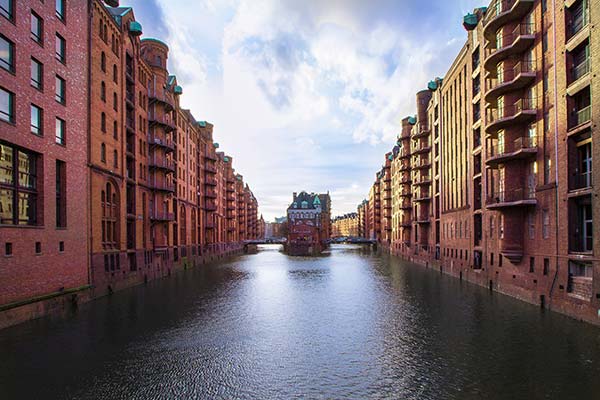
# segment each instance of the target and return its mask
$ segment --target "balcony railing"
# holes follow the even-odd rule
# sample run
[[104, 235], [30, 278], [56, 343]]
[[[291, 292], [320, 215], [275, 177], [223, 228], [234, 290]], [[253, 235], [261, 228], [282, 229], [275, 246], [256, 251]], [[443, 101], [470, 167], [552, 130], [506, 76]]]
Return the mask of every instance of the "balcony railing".
[[162, 103], [167, 106], [168, 106], [169, 110], [174, 108], [174, 100], [163, 91], [155, 90], [149, 90], [148, 94], [149, 102], [152, 103], [157, 101]]
[[535, 113], [537, 110], [537, 98], [524, 98], [520, 99], [511, 105], [506, 105], [501, 108], [494, 108], [488, 109], [487, 119], [488, 127], [492, 124], [504, 120], [508, 120], [513, 118], [522, 113], [527, 112]]
[[497, 207], [509, 206], [514, 205], [520, 205], [535, 204], [535, 190], [531, 188], [525, 189], [518, 189], [501, 191], [497, 192], [492, 195], [487, 197], [487, 206], [492, 208]]
[[521, 23], [511, 32], [502, 36], [501, 38], [495, 38], [493, 39], [491, 48], [486, 48], [484, 66], [487, 71], [493, 72], [496, 70], [497, 64], [502, 59], [512, 54], [521, 53], [527, 49], [533, 44], [535, 37], [535, 24], [531, 23]]
[[217, 180], [214, 178], [210, 177], [206, 177], [205, 180], [205, 184], [209, 186], [216, 186], [217, 184]]
[[165, 115], [158, 115], [154, 113], [149, 113], [148, 116], [148, 121], [152, 124], [158, 124], [164, 127], [167, 131], [171, 131], [176, 129], [176, 127], [173, 121]]
[[570, 124], [570, 128], [578, 126], [591, 121], [591, 105], [578, 110], [576, 110], [571, 113]]
[[153, 135], [148, 135], [148, 140], [149, 144], [164, 147], [170, 150], [174, 150], [175, 145], [173, 141], [170, 139], [164, 138], [160, 138]]
[[536, 135], [529, 137], [520, 137], [515, 140], [512, 145], [502, 144], [496, 144], [490, 147], [490, 151], [487, 158], [495, 158], [508, 157], [517, 153], [520, 153], [524, 150], [537, 150], [538, 142]]
[[574, 82], [590, 72], [590, 61], [587, 57], [584, 61], [579, 64], [572, 67], [571, 74], [571, 82]]
[[175, 190], [175, 186], [173, 183], [156, 181], [152, 181], [149, 185], [152, 189], [162, 191], [174, 192]]
[[149, 165], [150, 167], [166, 169], [171, 171], [175, 171], [175, 163], [173, 160], [165, 159], [157, 157], [151, 157], [149, 160]]
[[166, 212], [167, 211], [150, 210], [150, 219], [154, 221], [174, 221], [175, 219], [174, 213]]
[[576, 173], [570, 177], [570, 190], [580, 190], [592, 187], [592, 172], [586, 173]]
[[588, 13], [587, 9], [584, 8], [581, 12], [580, 16], [572, 21], [567, 27], [568, 37], [569, 39], [574, 36], [587, 26], [589, 21]]
[[496, 0], [491, 3], [487, 9], [484, 21], [484, 32], [487, 38], [492, 35], [504, 24], [512, 20], [516, 20], [526, 15], [532, 7], [534, 0]]

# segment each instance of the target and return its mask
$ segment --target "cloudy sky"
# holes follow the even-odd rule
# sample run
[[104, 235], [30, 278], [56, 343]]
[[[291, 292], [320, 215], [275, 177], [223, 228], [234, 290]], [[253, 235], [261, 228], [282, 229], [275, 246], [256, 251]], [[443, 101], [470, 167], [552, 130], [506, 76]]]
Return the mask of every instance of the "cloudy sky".
[[233, 156], [235, 168], [251, 186], [260, 203], [260, 210], [268, 221], [285, 213], [293, 191], [330, 191], [334, 215], [352, 211], [366, 195], [386, 152], [392, 147], [402, 118], [414, 112], [414, 94], [436, 76], [443, 76], [467, 36], [461, 24], [463, 14], [485, 3], [469, 0], [124, 0], [121, 5], [133, 6], [136, 18], [142, 23], [145, 37], [155, 37], [167, 42], [170, 48], [169, 68], [184, 88], [183, 106], [191, 109], [196, 119], [211, 121], [215, 126], [215, 136], [221, 149]]

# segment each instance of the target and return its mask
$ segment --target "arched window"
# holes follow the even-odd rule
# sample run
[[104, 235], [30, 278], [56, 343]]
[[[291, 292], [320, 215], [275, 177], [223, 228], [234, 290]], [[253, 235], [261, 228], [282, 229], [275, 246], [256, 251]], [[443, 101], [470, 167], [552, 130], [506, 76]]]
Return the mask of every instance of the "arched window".
[[113, 135], [114, 139], [118, 139], [118, 125], [116, 120], [114, 121], [113, 122]]
[[196, 214], [195, 209], [191, 209], [191, 242], [192, 246], [197, 244], [196, 225]]
[[102, 142], [100, 153], [101, 151], [100, 157], [101, 155], [101, 160], [102, 162], [106, 162], [106, 145], [103, 143]]
[[116, 112], [118, 109], [118, 97], [116, 93], [113, 93], [113, 108]]
[[114, 52], [116, 52], [115, 47], [115, 38], [114, 34], [112, 34], [111, 39], [111, 50]]
[[104, 223], [104, 218], [106, 215], [106, 195], [105, 190], [101, 191], [101, 202], [102, 222], [101, 227], [102, 235], [101, 233], [102, 241], [104, 244], [106, 241], [106, 227]]
[[106, 72], [106, 56], [104, 52], [101, 52], [101, 68], [103, 72]]
[[103, 40], [106, 44], [108, 40], [107, 29], [108, 31], [107, 26], [106, 24], [103, 24]]
[[104, 112], [102, 112], [101, 115], [101, 129], [104, 134], [106, 131], [106, 116]]
[[104, 39], [104, 26], [102, 22], [103, 21], [100, 21], [99, 28], [99, 35], [101, 39]]
[[104, 81], [102, 81], [101, 84], [101, 89], [100, 94], [101, 100], [105, 102], [106, 100], [106, 86]]
[[116, 83], [118, 83], [118, 69], [116, 65], [117, 64], [113, 65], [113, 81]]
[[114, 168], [118, 168], [118, 154], [117, 150], [114, 150], [113, 153], [113, 164]]

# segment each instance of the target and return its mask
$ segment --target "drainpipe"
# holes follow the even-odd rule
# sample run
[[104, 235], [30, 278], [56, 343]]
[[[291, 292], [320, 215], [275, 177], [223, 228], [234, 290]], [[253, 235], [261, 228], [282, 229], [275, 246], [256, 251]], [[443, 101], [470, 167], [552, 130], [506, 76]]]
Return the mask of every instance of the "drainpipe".
[[[559, 172], [558, 163], [559, 158], [558, 157], [558, 112], [557, 69], [555, 64], [553, 73], [554, 87], [554, 141], [555, 147], [554, 149], [555, 155], [555, 230], [556, 262], [556, 269], [549, 295], [550, 300], [552, 296], [556, 282], [558, 278], [559, 235], [558, 231], [559, 213], [558, 173]], [[556, 37], [556, 0], [552, 0], [552, 4], [553, 24], [552, 28], [553, 38], [553, 56], [556, 63], [557, 59], [556, 54], [557, 54]]]

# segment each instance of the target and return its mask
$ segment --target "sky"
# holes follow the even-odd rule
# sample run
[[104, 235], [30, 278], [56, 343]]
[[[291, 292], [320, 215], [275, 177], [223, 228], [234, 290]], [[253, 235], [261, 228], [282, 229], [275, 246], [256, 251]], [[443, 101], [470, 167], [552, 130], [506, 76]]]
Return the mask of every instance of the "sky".
[[184, 91], [180, 101], [183, 107], [190, 109], [197, 120], [205, 120], [214, 124], [214, 135], [222, 150], [233, 157], [234, 167], [251, 187], [259, 202], [259, 209], [267, 222], [285, 214], [294, 191], [330, 192], [333, 216], [355, 211], [358, 204], [366, 197], [387, 152], [393, 147], [402, 118], [415, 113], [415, 93], [437, 76], [442, 78], [467, 38], [462, 23], [463, 15], [488, 2], [467, 0], [123, 0], [120, 5], [133, 7], [136, 18], [143, 26], [143, 36], [161, 39], [169, 45], [169, 71], [176, 76]]

